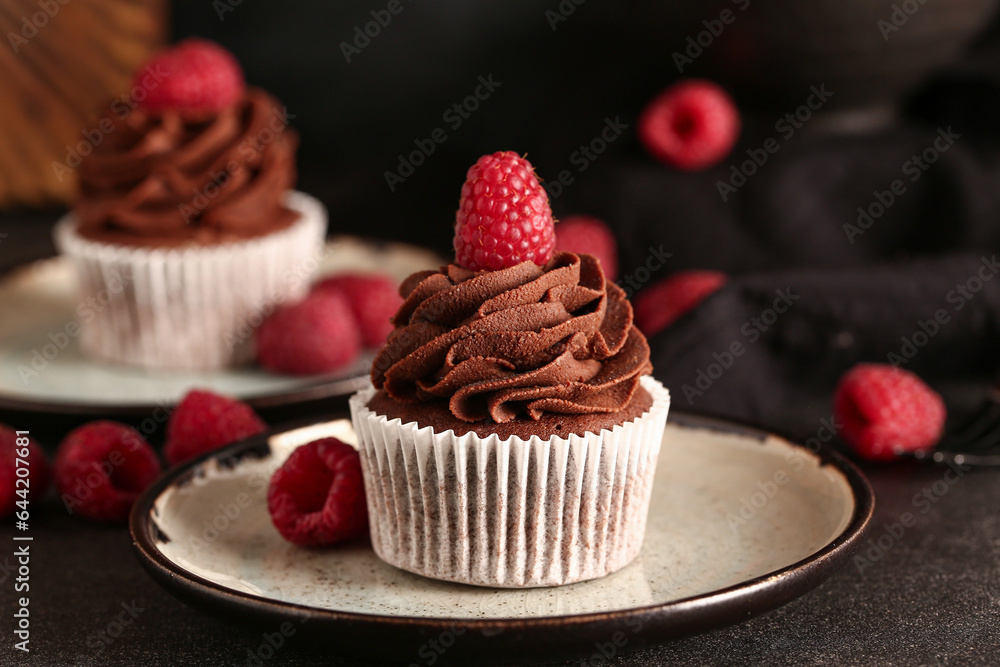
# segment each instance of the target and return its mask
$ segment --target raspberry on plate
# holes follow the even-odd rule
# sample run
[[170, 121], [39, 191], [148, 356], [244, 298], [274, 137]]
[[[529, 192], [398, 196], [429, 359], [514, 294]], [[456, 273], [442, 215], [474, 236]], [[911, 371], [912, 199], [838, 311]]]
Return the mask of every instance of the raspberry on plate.
[[174, 109], [192, 111], [218, 111], [234, 105], [242, 96], [244, 91], [244, 77], [238, 62], [231, 53], [217, 44], [200, 38], [189, 38], [156, 54], [135, 72], [133, 83], [133, 90], [143, 89], [146, 93], [143, 99], [135, 98], [146, 108], [152, 110]]
[[315, 293], [334, 291], [338, 292], [346, 298], [360, 330], [364, 345], [371, 348], [380, 347], [386, 340], [393, 327], [391, 320], [403, 301], [399, 293], [398, 283], [391, 277], [379, 274], [358, 274], [351, 273], [330, 276], [317, 283], [311, 290]]
[[[48, 487], [51, 475], [50, 467], [44, 452], [33, 439], [24, 436], [20, 443], [15, 430], [5, 425], [0, 424], [0, 519], [9, 515], [15, 510], [17, 501], [26, 501], [31, 502], [43, 497]], [[28, 474], [26, 478], [17, 477], [17, 467], [27, 468]], [[26, 479], [27, 486], [18, 484], [17, 479]], [[27, 464], [18, 465], [18, 458]], [[21, 455], [27, 447], [27, 457]]]
[[552, 214], [546, 193], [540, 184], [531, 163], [510, 150], [481, 157], [467, 172], [467, 178], [462, 188], [460, 202], [456, 217], [454, 243], [457, 263], [469, 270], [496, 270], [513, 266], [524, 261], [532, 261], [540, 267], [550, 260], [554, 250], [555, 238]]
[[839, 382], [834, 395], [834, 417], [842, 426], [840, 435], [861, 456], [872, 461], [890, 461], [896, 458], [898, 453], [917, 451], [932, 447], [940, 439], [944, 426], [946, 411], [942, 398], [912, 372], [888, 364], [859, 364], [846, 373]]
[[617, 245], [614, 235], [606, 223], [595, 217], [583, 215], [574, 215], [562, 220], [555, 226], [556, 240], [555, 246], [556, 250], [572, 252], [578, 254], [583, 253], [593, 255], [600, 260], [606, 277], [612, 281], [617, 279], [618, 266], [617, 257]]
[[675, 84], [658, 95], [646, 107], [638, 120], [638, 135], [645, 148], [658, 159], [681, 170], [701, 170], [714, 165], [728, 154], [737, 140], [741, 125], [739, 113], [731, 98], [720, 86], [708, 80], [690, 79]]
[[697, 270], [679, 272], [640, 291], [633, 301], [635, 324], [646, 336], [652, 336], [666, 328], [678, 318], [694, 308], [708, 296], [721, 288], [727, 280], [726, 274], [717, 271]]
[[120, 522], [126, 520], [133, 504], [138, 497], [160, 474], [160, 464], [153, 450], [137, 431], [126, 425], [116, 422], [104, 420], [89, 423], [72, 430], [59, 446], [55, 462], [55, 480], [62, 500], [68, 511], [91, 519]]
[[267, 427], [250, 406], [238, 400], [203, 390], [193, 390], [187, 393], [171, 415], [167, 425], [164, 452], [169, 465], [174, 465], [210, 451], [265, 431]]
[[368, 529], [368, 515], [359, 454], [355, 448], [331, 437], [314, 441], [297, 448], [272, 476], [268, 491], [268, 508], [275, 527], [286, 540], [302, 546], [316, 546], [333, 544], [365, 535]]
[[354, 361], [360, 352], [361, 334], [347, 299], [338, 292], [324, 291], [311, 294], [303, 301], [283, 307], [264, 321], [257, 331], [257, 358], [262, 367], [275, 372], [299, 375], [317, 374], [334, 371]]

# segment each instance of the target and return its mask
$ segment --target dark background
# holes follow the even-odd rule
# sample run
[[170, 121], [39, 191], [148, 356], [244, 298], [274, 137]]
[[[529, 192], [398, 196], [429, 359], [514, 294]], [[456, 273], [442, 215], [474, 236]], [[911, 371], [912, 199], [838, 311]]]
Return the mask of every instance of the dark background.
[[[899, 3], [863, 0], [812, 3], [715, 0], [708, 2], [469, 2], [401, 0], [402, 10], [347, 62], [343, 50], [386, 4], [365, 2], [292, 2], [279, 5], [175, 2], [173, 35], [210, 37], [232, 49], [243, 63], [249, 82], [269, 89], [285, 102], [301, 135], [300, 188], [321, 197], [331, 210], [331, 231], [407, 241], [450, 253], [452, 225], [465, 170], [482, 154], [505, 149], [527, 154], [542, 178], [552, 181], [566, 169], [575, 179], [551, 200], [556, 218], [576, 213], [601, 215], [619, 236], [621, 274], [632, 275], [657, 247], [673, 255], [649, 282], [681, 269], [712, 268], [733, 276], [724, 291], [652, 341], [654, 368], [677, 395], [735, 341], [748, 343], [742, 325], [769, 307], [775, 290], [793, 288], [804, 296], [703, 395], [688, 394], [679, 407], [751, 420], [805, 439], [815, 432], [839, 375], [858, 361], [884, 362], [936, 309], [989, 258], [1000, 240], [1000, 123], [1000, 35], [993, 0], [955, 0], [949, 3]], [[680, 76], [675, 59], [726, 10], [735, 16], [682, 73], [712, 77], [730, 88], [743, 114], [744, 130], [731, 156], [704, 173], [677, 173], [649, 158], [635, 137], [636, 117], [650, 97]], [[999, 281], [990, 283], [906, 365], [942, 391], [956, 415], [977, 403], [1000, 363]], [[782, 147], [724, 202], [717, 186], [770, 136]], [[908, 188], [864, 234], [850, 238], [844, 229], [898, 178]], [[439, 127], [447, 136], [411, 175], [391, 190], [384, 177]], [[804, 103], [814, 86], [834, 94], [791, 138], [775, 124]], [[914, 182], [904, 166], [949, 128], [961, 137]], [[481, 76], [501, 83], [455, 130], [443, 114], [473, 93]], [[580, 160], [579, 148], [599, 136], [608, 118], [629, 127], [594, 160]]]
[[[709, 75], [731, 88], [743, 113], [744, 131], [732, 155], [712, 170], [694, 175], [672, 171], [647, 156], [634, 136], [635, 120], [645, 101], [678, 76], [671, 54], [733, 2], [583, 2], [553, 30], [546, 12], [560, 10], [557, 0], [488, 2], [402, 0], [404, 9], [348, 64], [339, 46], [385, 2], [175, 2], [172, 18], [174, 39], [196, 34], [217, 40], [238, 54], [250, 83], [269, 89], [285, 102], [302, 137], [299, 188], [320, 197], [330, 209], [331, 232], [403, 240], [447, 252], [464, 172], [480, 155], [499, 150], [526, 152], [544, 179], [570, 168], [576, 178], [552, 204], [557, 217], [588, 212], [604, 217], [619, 236], [622, 275], [644, 264], [651, 245], [673, 254], [651, 281], [685, 268], [718, 268], [732, 275], [727, 287], [651, 341], [656, 374], [674, 391], [674, 408], [747, 419], [805, 440], [819, 433], [838, 376], [858, 361], [884, 362], [939, 308], [952, 317], [907, 364], [944, 395], [953, 416], [981, 402], [1000, 365], [1000, 281], [989, 282], [958, 312], [946, 297], [970, 279], [998, 245], [1000, 54], [997, 28], [978, 1], [927, 2], [885, 41], [876, 24], [892, 12], [889, 0], [757, 1], [685, 72]], [[608, 661], [614, 665], [711, 664], [992, 664], [1000, 641], [996, 625], [1000, 540], [998, 473], [989, 469], [964, 476], [879, 562], [863, 570], [848, 566], [820, 589], [770, 614], [732, 628]], [[38, 546], [34, 567], [38, 647], [33, 664], [240, 664], [261, 635], [196, 612], [173, 599], [140, 570], [123, 529], [98, 527], [63, 515], [54, 499], [33, 525]], [[777, 121], [804, 101], [810, 86], [826, 84], [835, 97], [726, 202], [715, 184], [774, 132]], [[943, 469], [905, 464], [866, 467], [878, 499], [872, 537], [913, 507], [913, 498], [942, 479]], [[862, 235], [850, 242], [843, 228], [901, 173], [904, 164], [949, 126], [962, 136]], [[59, 211], [15, 212], [0, 216], [0, 231], [17, 235], [18, 243], [0, 245], [0, 265], [6, 267], [53, 253], [47, 232]], [[440, 126], [449, 138], [392, 193], [383, 174]], [[147, 610], [116, 644], [95, 653], [87, 639], [133, 598]], [[792, 289], [800, 300], [754, 343], [741, 332], [743, 324], [770, 307], [776, 289]], [[457, 130], [449, 128], [441, 114], [473, 92], [481, 75], [502, 84]], [[576, 171], [571, 155], [598, 135], [609, 116], [630, 127], [582, 172]], [[708, 390], [689, 399], [684, 390], [735, 341], [748, 348]], [[340, 664], [337, 649], [293, 646], [267, 664]], [[19, 664], [3, 648], [0, 664]], [[8, 544], [13, 528], [2, 529], [0, 544]]]

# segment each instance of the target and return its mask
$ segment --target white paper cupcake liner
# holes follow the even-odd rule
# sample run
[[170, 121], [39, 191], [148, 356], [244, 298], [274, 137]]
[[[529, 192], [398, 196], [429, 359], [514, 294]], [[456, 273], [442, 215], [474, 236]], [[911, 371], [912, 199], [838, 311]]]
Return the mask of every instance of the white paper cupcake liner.
[[253, 355], [252, 332], [278, 304], [304, 297], [318, 264], [327, 225], [327, 213], [321, 202], [301, 192], [289, 192], [286, 204], [301, 215], [293, 225], [279, 232], [237, 243], [179, 248], [137, 248], [90, 241], [76, 234], [76, 217], [71, 213], [58, 223], [53, 234], [58, 249], [73, 261], [79, 279], [81, 299], [76, 313], [81, 325], [80, 345], [85, 354], [101, 360], [151, 368], [174, 369], [216, 369], [247, 362]]
[[600, 577], [622, 568], [634, 559], [642, 545], [652, 484], [670, 401], [668, 390], [648, 375], [640, 380], [654, 400], [650, 410], [634, 420], [600, 432], [550, 439], [467, 435], [459, 436], [376, 414], [366, 406], [375, 391], [372, 387], [353, 395], [349, 404], [360, 447], [374, 550], [381, 559], [396, 567], [432, 578], [483, 586], [516, 588], [558, 585]]

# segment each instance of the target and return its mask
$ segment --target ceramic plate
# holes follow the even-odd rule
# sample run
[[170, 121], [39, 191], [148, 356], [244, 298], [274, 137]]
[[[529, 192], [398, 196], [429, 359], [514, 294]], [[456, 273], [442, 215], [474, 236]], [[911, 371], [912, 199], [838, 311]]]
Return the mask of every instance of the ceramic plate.
[[132, 541], [144, 566], [158, 582], [182, 600], [220, 616], [273, 629], [290, 627], [342, 653], [405, 664], [431, 664], [439, 659], [477, 663], [571, 658], [591, 654], [610, 641], [617, 653], [739, 621], [786, 603], [819, 584], [848, 560], [870, 518], [874, 504], [870, 485], [853, 465], [832, 451], [814, 452], [760, 431], [715, 420], [681, 415], [670, 417], [659, 461], [643, 550], [636, 561], [606, 578], [559, 587], [514, 590], [482, 588], [436, 581], [403, 572], [381, 562], [367, 544], [309, 550], [286, 543], [273, 528], [265, 505], [268, 478], [297, 445], [331, 434], [353, 443], [350, 420], [342, 419], [252, 439], [169, 472], [141, 497], [131, 516]]
[[[155, 408], [176, 403], [192, 386], [206, 388], [244, 399], [258, 409], [306, 400], [349, 395], [365, 384], [372, 354], [362, 355], [353, 366], [331, 375], [300, 377], [271, 374], [252, 367], [211, 372], [151, 371], [89, 360], [81, 355], [75, 338], [66, 333], [78, 306], [73, 269], [64, 258], [51, 258], [17, 270], [0, 281], [0, 408], [73, 414], [146, 413]], [[373, 270], [388, 273], [401, 280], [413, 272], [439, 266], [443, 262], [432, 252], [397, 243], [378, 244], [351, 237], [337, 237], [328, 242], [319, 273]]]

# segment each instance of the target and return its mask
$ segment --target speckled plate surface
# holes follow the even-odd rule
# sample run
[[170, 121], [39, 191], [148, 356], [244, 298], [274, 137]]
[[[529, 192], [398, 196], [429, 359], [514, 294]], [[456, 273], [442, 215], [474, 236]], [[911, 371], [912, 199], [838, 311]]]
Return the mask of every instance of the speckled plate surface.
[[366, 543], [323, 549], [303, 549], [283, 541], [270, 522], [265, 502], [269, 476], [297, 445], [331, 434], [353, 443], [350, 421], [342, 419], [252, 439], [168, 473], [145, 493], [132, 512], [131, 529], [139, 559], [154, 578], [183, 601], [224, 617], [273, 629], [290, 622], [297, 631], [344, 653], [401, 664], [531, 661], [589, 655], [610, 641], [619, 652], [737, 622], [784, 604], [821, 583], [848, 560], [870, 518], [874, 503], [870, 486], [856, 467], [832, 451], [814, 452], [755, 429], [697, 416], [671, 415], [659, 461], [645, 540], [639, 558], [622, 570], [601, 579], [559, 587], [514, 590], [480, 588], [430, 580], [381, 563]]
[[[151, 410], [176, 403], [191, 387], [206, 388], [242, 398], [258, 409], [334, 396], [347, 396], [365, 384], [372, 355], [364, 353], [352, 367], [324, 376], [296, 377], [273, 374], [251, 367], [208, 372], [154, 371], [95, 361], [82, 356], [77, 346], [75, 322], [79, 309], [87, 307], [78, 302], [72, 265], [59, 256], [17, 269], [0, 280], [0, 408], [68, 414], [148, 414]], [[442, 260], [429, 251], [398, 243], [376, 243], [346, 236], [331, 239], [323, 256], [319, 274], [347, 271], [382, 271], [401, 280], [413, 272], [439, 266]]]

